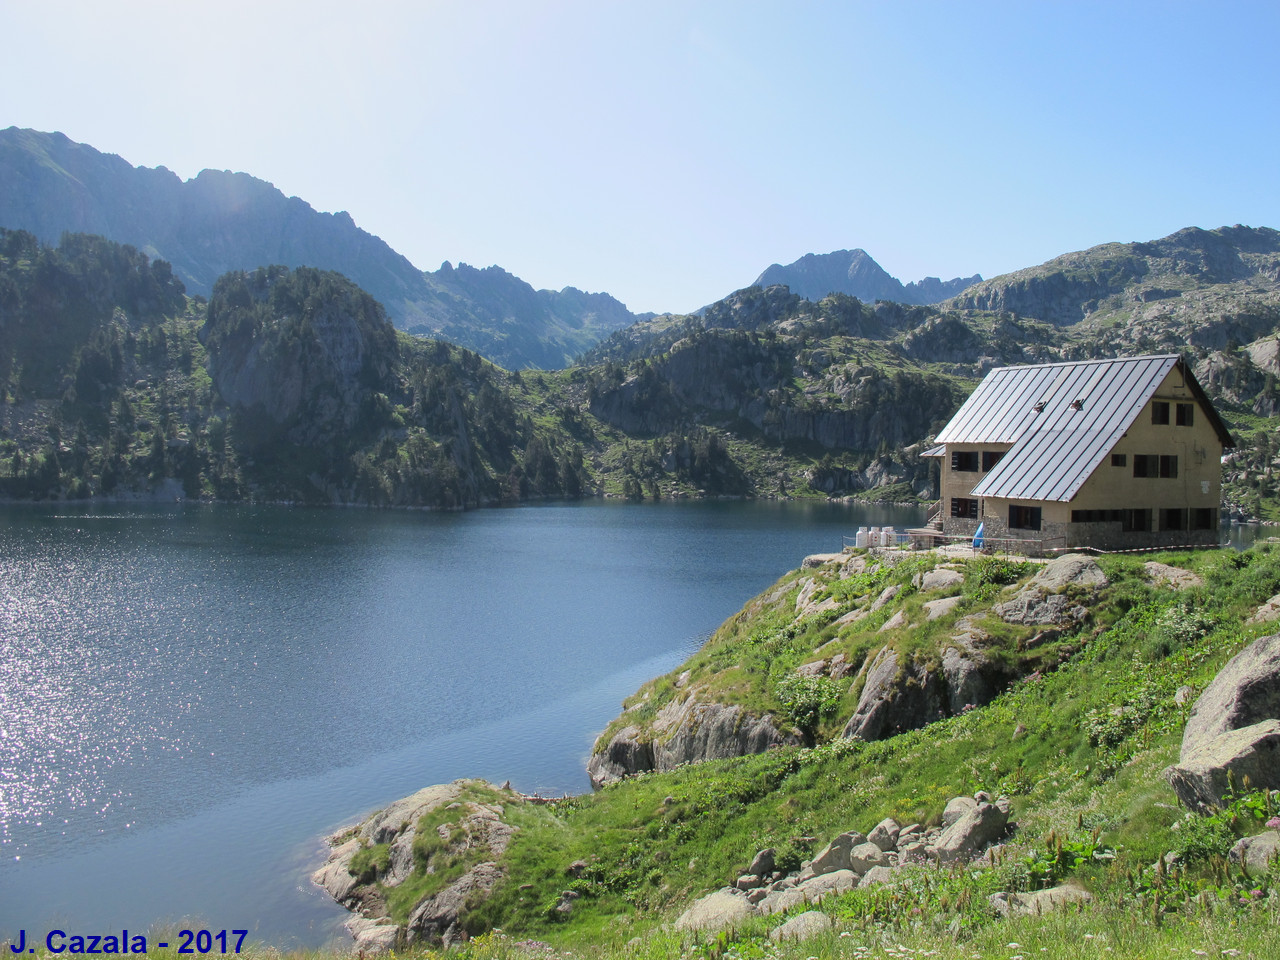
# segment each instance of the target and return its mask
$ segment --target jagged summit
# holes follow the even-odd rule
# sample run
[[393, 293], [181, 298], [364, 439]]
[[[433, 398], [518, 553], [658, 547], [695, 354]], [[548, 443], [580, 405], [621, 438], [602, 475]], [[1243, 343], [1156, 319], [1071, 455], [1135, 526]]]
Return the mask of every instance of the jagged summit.
[[886, 271], [862, 248], [850, 250], [840, 250], [825, 254], [808, 254], [788, 265], [773, 264], [756, 279], [755, 284], [761, 286], [784, 284], [801, 297], [816, 301], [833, 292], [849, 294], [867, 302], [882, 300], [921, 305], [936, 303], [958, 294], [967, 287], [981, 280], [981, 275], [944, 281], [931, 276], [905, 285]]

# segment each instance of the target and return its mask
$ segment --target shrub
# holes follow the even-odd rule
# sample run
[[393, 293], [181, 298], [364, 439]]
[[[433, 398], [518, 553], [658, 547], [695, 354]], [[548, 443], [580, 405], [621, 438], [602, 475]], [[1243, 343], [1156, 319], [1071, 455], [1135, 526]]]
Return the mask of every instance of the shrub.
[[843, 691], [840, 684], [826, 676], [804, 676], [792, 673], [780, 680], [775, 687], [775, 695], [790, 720], [799, 728], [811, 733], [821, 720], [832, 715], [838, 707]]

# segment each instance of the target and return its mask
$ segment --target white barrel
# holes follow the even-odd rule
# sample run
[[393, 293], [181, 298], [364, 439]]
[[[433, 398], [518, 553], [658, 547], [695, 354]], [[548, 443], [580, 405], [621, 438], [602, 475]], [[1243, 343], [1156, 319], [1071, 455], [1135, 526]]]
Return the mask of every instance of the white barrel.
[[855, 544], [856, 548], [866, 548], [868, 544], [868, 528], [865, 526], [860, 526], [855, 536]]
[[870, 528], [868, 536], [868, 547], [877, 547], [881, 546], [881, 537], [880, 528], [874, 526]]
[[888, 547], [896, 546], [895, 528], [892, 526], [887, 526], [882, 529], [882, 542], [883, 546]]

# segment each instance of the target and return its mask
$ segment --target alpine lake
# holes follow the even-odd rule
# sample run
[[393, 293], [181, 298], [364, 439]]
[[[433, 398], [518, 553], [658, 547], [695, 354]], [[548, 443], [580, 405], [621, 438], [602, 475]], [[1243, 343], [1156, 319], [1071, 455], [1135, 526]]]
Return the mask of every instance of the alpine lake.
[[[346, 937], [340, 924], [349, 916], [308, 880], [325, 856], [323, 836], [423, 786], [474, 776], [546, 796], [589, 790], [584, 768], [594, 738], [641, 682], [674, 668], [744, 603], [813, 552], [838, 552], [860, 526], [918, 526], [924, 509], [803, 502], [673, 502], [634, 504], [595, 501], [454, 513], [185, 504], [0, 506], [0, 941], [47, 932], [137, 934], [161, 928], [248, 929], [249, 939], [286, 948], [317, 947]], [[1253, 537], [1233, 527], [1236, 545]]]

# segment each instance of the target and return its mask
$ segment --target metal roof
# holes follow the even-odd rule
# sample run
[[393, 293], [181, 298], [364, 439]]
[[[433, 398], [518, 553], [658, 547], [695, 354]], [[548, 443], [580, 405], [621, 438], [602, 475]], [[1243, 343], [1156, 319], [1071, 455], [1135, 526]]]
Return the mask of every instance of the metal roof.
[[1173, 367], [1180, 366], [1194, 397], [1199, 400], [1226, 446], [1234, 444], [1189, 369], [1176, 354], [1003, 368], [991, 371], [938, 436], [938, 443], [1013, 444], [1004, 457], [973, 489], [973, 495], [1030, 500], [1069, 501], [1124, 434]]

